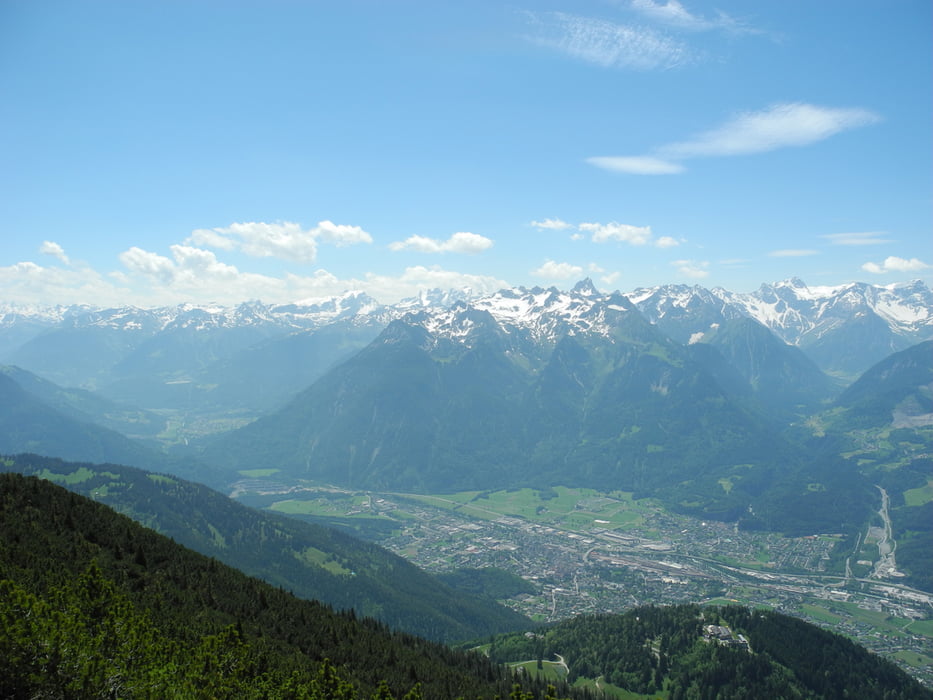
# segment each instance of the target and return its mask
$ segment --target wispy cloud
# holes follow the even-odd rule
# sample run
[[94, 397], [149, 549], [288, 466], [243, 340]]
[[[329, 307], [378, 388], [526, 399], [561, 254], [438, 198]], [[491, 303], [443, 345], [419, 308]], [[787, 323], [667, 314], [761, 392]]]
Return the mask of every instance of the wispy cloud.
[[651, 156], [598, 156], [585, 159], [587, 163], [606, 170], [632, 174], [649, 175], [678, 174], [685, 170], [684, 166], [678, 163]]
[[855, 232], [851, 233], [845, 233], [827, 234], [820, 236], [834, 245], [856, 246], [871, 245], [890, 243], [892, 239], [885, 237], [888, 235], [884, 232]]
[[927, 264], [916, 258], [906, 259], [894, 256], [889, 256], [881, 263], [867, 262], [861, 266], [862, 269], [873, 274], [883, 274], [893, 272], [911, 272], [920, 271], [933, 268], [933, 265]]
[[671, 261], [671, 265], [675, 266], [681, 276], [687, 277], [693, 279], [701, 279], [709, 276], [709, 261], [680, 260]]
[[631, 0], [630, 7], [643, 16], [657, 22], [686, 31], [702, 31], [719, 30], [734, 34], [757, 34], [761, 32], [720, 11], [712, 19], [690, 13], [678, 0], [669, 0], [663, 3], [652, 0]]
[[595, 222], [584, 222], [577, 224], [572, 224], [559, 219], [548, 219], [542, 222], [532, 221], [531, 225], [542, 229], [569, 230], [573, 231], [570, 236], [571, 240], [582, 240], [587, 234], [594, 243], [601, 243], [617, 242], [637, 246], [652, 245], [661, 248], [669, 248], [679, 246], [681, 242], [670, 236], [665, 236], [655, 239], [650, 226], [639, 226], [612, 221], [607, 223]]
[[560, 219], [553, 219], [549, 218], [541, 221], [531, 221], [530, 225], [536, 228], [546, 230], [564, 230], [572, 227], [572, 225]]
[[828, 138], [843, 131], [876, 123], [880, 118], [872, 112], [857, 108], [830, 108], [801, 103], [784, 103], [774, 105], [762, 111], [742, 113], [718, 128], [705, 132], [687, 141], [667, 145], [660, 150], [665, 156], [676, 159], [709, 156], [724, 156], [754, 154], [787, 147], [808, 145]]
[[552, 260], [548, 260], [538, 268], [531, 271], [532, 275], [541, 278], [555, 280], [565, 280], [579, 277], [583, 272], [583, 268], [579, 266], [564, 262], [557, 262]]
[[446, 253], [451, 252], [455, 253], [474, 254], [484, 251], [493, 245], [493, 241], [481, 235], [469, 232], [457, 232], [445, 241], [438, 240], [418, 235], [413, 235], [402, 241], [390, 243], [389, 248], [394, 251], [411, 250], [426, 253]]
[[263, 222], [252, 222], [234, 223], [227, 227], [194, 230], [185, 243], [189, 245], [224, 250], [238, 249], [252, 257], [273, 257], [303, 263], [313, 263], [317, 256], [318, 241], [323, 241], [342, 246], [364, 243], [372, 243], [372, 236], [358, 226], [336, 224], [325, 219], [310, 229], [303, 229], [300, 224], [292, 222], [267, 223]]
[[820, 254], [818, 250], [810, 249], [781, 249], [777, 250], [771, 251], [768, 254], [769, 257], [806, 257]]
[[579, 230], [592, 233], [592, 242], [601, 243], [612, 241], [626, 242], [635, 245], [646, 245], [652, 240], [652, 232], [650, 226], [641, 227], [613, 222], [605, 224], [599, 223], [580, 223]]
[[859, 108], [834, 108], [802, 103], [780, 103], [760, 111], [741, 113], [717, 128], [701, 133], [690, 139], [661, 146], [652, 154], [637, 156], [600, 156], [588, 158], [587, 163], [608, 170], [633, 174], [675, 174], [686, 170], [680, 161], [703, 157], [722, 157], [763, 153], [783, 148], [806, 146], [829, 138], [841, 132], [877, 123], [881, 117], [871, 111]]
[[620, 24], [600, 19], [579, 16], [561, 12], [531, 13], [527, 15], [533, 32], [529, 38], [532, 42], [563, 53], [576, 59], [608, 68], [642, 70], [670, 69], [691, 61], [691, 53], [686, 44], [665, 34], [649, 28]]

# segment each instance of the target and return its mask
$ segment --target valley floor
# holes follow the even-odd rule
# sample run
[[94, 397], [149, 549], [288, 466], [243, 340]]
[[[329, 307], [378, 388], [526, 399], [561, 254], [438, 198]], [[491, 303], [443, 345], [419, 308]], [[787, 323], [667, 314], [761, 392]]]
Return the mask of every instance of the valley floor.
[[472, 492], [434, 496], [349, 492], [338, 489], [252, 481], [239, 484], [239, 495], [252, 503], [297, 516], [337, 519], [369, 529], [380, 543], [430, 572], [441, 573], [463, 568], [497, 567], [523, 577], [535, 590], [500, 601], [540, 621], [555, 621], [582, 613], [619, 612], [638, 605], [687, 602], [738, 603], [765, 606], [803, 618], [849, 636], [875, 652], [886, 655], [927, 685], [933, 688], [933, 595], [899, 584], [894, 570], [876, 565], [889, 559], [892, 544], [877, 537], [862, 536], [843, 573], [829, 572], [830, 554], [843, 536], [829, 533], [789, 539], [773, 533], [744, 532], [731, 525], [672, 514], [649, 500], [634, 501], [628, 493], [601, 494], [591, 490], [559, 488], [543, 492], [527, 489], [489, 493]]

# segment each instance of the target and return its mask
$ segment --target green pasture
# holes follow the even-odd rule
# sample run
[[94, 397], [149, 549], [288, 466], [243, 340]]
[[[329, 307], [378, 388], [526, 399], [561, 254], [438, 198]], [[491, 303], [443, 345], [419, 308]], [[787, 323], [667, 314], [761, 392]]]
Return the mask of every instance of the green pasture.
[[630, 493], [615, 492], [609, 497], [592, 489], [556, 487], [552, 489], [534, 489], [528, 488], [483, 492], [471, 491], [451, 494], [423, 495], [405, 494], [406, 498], [480, 519], [493, 520], [503, 516], [517, 517], [544, 524], [559, 524], [566, 528], [587, 531], [595, 526], [610, 529], [626, 528], [642, 524], [645, 514], [652, 508], [650, 504], [634, 501]]
[[344, 499], [310, 498], [304, 499], [296, 498], [277, 501], [269, 506], [269, 510], [291, 515], [305, 515], [331, 517], [344, 517], [349, 518], [361, 516], [374, 517], [371, 512], [350, 512], [360, 509], [364, 504], [368, 504], [368, 496], [355, 495]]
[[530, 677], [537, 677], [547, 681], [558, 681], [564, 679], [566, 674], [563, 667], [560, 663], [552, 661], [542, 661], [541, 668], [538, 668], [538, 663], [536, 660], [508, 663], [509, 668], [516, 672], [520, 670]]
[[272, 476], [280, 471], [280, 469], [274, 468], [258, 468], [260, 469], [240, 470], [237, 473], [247, 478], [260, 478]]
[[902, 493], [907, 506], [921, 506], [933, 500], [933, 479], [930, 479], [925, 486], [907, 490]]
[[85, 467], [80, 468], [67, 474], [55, 473], [48, 469], [44, 469], [36, 474], [39, 478], [58, 483], [62, 483], [72, 485], [82, 483], [97, 476], [105, 476], [112, 479], [116, 479], [118, 475], [111, 472], [97, 472]]

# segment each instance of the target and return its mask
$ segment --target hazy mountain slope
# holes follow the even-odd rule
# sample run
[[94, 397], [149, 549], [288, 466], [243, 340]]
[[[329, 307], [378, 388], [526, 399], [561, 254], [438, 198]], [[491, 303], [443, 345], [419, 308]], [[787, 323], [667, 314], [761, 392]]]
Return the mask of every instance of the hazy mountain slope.
[[0, 614], [3, 625], [0, 647], [4, 665], [0, 688], [4, 697], [294, 697], [355, 699], [373, 697], [381, 681], [388, 682], [381, 697], [399, 697], [420, 685], [420, 698], [505, 697], [516, 681], [531, 691], [535, 686], [492, 665], [487, 659], [389, 630], [376, 622], [336, 613], [318, 602], [303, 600], [188, 549], [100, 504], [50, 483], [11, 473], [0, 475]]
[[65, 459], [93, 462], [110, 462], [135, 465], [139, 467], [191, 477], [195, 474], [203, 481], [216, 484], [224, 481], [221, 471], [190, 458], [174, 458], [137, 440], [129, 438], [118, 432], [98, 425], [93, 418], [70, 406], [66, 406], [67, 414], [54, 408], [23, 388], [8, 374], [0, 372], [0, 453], [30, 452]]
[[836, 405], [846, 409], [849, 419], [879, 425], [896, 424], [901, 427], [926, 420], [927, 424], [933, 423], [933, 373], [933, 341], [927, 341], [890, 356], [873, 366], [839, 396]]
[[165, 428], [165, 420], [152, 412], [126, 405], [116, 403], [90, 391], [74, 388], [63, 388], [32, 373], [14, 366], [0, 366], [0, 373], [6, 374], [27, 392], [46, 403], [50, 407], [80, 421], [91, 422], [129, 436], [140, 437], [153, 437]]
[[[436, 491], [567, 483], [664, 496], [676, 507], [735, 519], [780, 476], [778, 466], [789, 472], [803, 458], [764, 417], [740, 375], [734, 372], [723, 386], [689, 348], [672, 341], [621, 298], [600, 295], [587, 285], [568, 293], [538, 289], [498, 294], [475, 306], [459, 306], [442, 312], [413, 314], [390, 325], [374, 343], [325, 376], [277, 412], [209, 444], [203, 454], [211, 463], [233, 470], [274, 464], [285, 478], [304, 478], [373, 489]], [[730, 393], [735, 385], [745, 385], [741, 397]]]
[[801, 414], [811, 413], [839, 391], [838, 385], [820, 370], [814, 362], [800, 349], [786, 344], [758, 322], [749, 318], [738, 318], [723, 321], [715, 330], [704, 336], [702, 342], [707, 342], [717, 348], [729, 364], [747, 380], [762, 403], [777, 411]]
[[[430, 338], [424, 329], [395, 321], [373, 344], [325, 376], [281, 410], [220, 439], [205, 454], [232, 467], [276, 462], [281, 470], [300, 478], [323, 479], [346, 485], [408, 489], [433, 488], [448, 482], [452, 488], [472, 482], [476, 474], [457, 471], [459, 460], [474, 457], [473, 466], [489, 476], [518, 456], [510, 447], [509, 425], [518, 419], [505, 411], [502, 390], [513, 384], [517, 369], [497, 357], [493, 363], [481, 361], [482, 349], [460, 353], [437, 363], [425, 347]], [[471, 367], [486, 377], [497, 376], [494, 382], [472, 381]], [[502, 456], [493, 465], [483, 459], [484, 448]], [[441, 462], [433, 457], [440, 451], [450, 459]], [[475, 442], [479, 434], [485, 435], [481, 442]]]
[[76, 326], [63, 325], [51, 328], [37, 335], [8, 355], [8, 363], [24, 368], [62, 386], [78, 386], [93, 390], [109, 380], [110, 369], [153, 334], [153, 329], [132, 325], [126, 327]]
[[338, 321], [318, 329], [298, 331], [282, 337], [276, 337], [246, 348], [223, 360], [215, 362], [194, 375], [192, 382], [206, 389], [198, 398], [199, 404], [215, 410], [222, 407], [241, 409], [255, 415], [277, 408], [316, 380], [331, 368], [355, 354], [378, 336], [384, 326], [381, 320], [373, 319], [365, 322]]
[[92, 461], [117, 461], [152, 468], [164, 467], [168, 461], [165, 456], [112, 430], [101, 427], [87, 419], [82, 421], [52, 408], [25, 390], [8, 374], [0, 372], [0, 450], [7, 453], [34, 452], [69, 459]]
[[202, 485], [123, 466], [66, 462], [21, 454], [0, 462], [0, 470], [44, 477], [104, 503], [184, 545], [290, 591], [303, 598], [319, 600], [340, 609], [354, 609], [360, 614], [377, 618], [394, 628], [441, 641], [456, 641], [530, 626], [530, 620], [493, 602], [457, 592], [397, 556], [373, 544], [363, 542], [337, 531], [268, 512], [250, 509]]
[[[877, 503], [879, 487], [885, 489], [890, 499], [890, 520], [895, 531], [897, 568], [907, 584], [932, 591], [933, 530], [930, 526], [930, 490], [933, 480], [930, 446], [933, 442], [933, 342], [924, 342], [886, 358], [868, 370], [839, 397], [830, 408], [812, 417], [807, 425], [815, 434], [811, 442], [814, 453], [822, 452], [832, 459], [844, 458], [845, 471], [875, 489]], [[871, 512], [872, 523], [878, 517]]]

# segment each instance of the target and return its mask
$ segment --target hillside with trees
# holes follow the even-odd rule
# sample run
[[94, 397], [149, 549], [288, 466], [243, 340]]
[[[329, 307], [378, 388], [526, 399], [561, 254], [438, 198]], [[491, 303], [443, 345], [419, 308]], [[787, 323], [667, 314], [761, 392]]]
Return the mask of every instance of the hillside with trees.
[[532, 634], [503, 636], [493, 639], [489, 652], [491, 659], [502, 663], [536, 659], [540, 668], [545, 660], [559, 657], [566, 667], [568, 683], [590, 678], [629, 692], [665, 697], [670, 700], [709, 699], [807, 698], [812, 699], [847, 698], [910, 699], [933, 698], [933, 694], [887, 660], [873, 654], [848, 639], [795, 618], [771, 611], [753, 610], [740, 606], [710, 607], [681, 605], [666, 607], [646, 606], [618, 615], [578, 616]]
[[305, 698], [403, 698], [506, 697], [513, 693], [542, 698], [548, 687], [526, 679], [518, 690], [510, 673], [480, 655], [462, 652], [389, 629], [375, 620], [337, 612], [320, 603], [301, 599], [190, 550], [108, 508], [44, 480], [9, 473], [0, 475], [0, 656], [4, 660], [0, 696], [8, 698], [58, 697]]
[[451, 642], [530, 628], [531, 620], [489, 598], [455, 589], [387, 550], [336, 530], [265, 511], [251, 509], [207, 487], [175, 477], [118, 465], [69, 462], [35, 455], [0, 457], [0, 471], [10, 471], [46, 478], [103, 503], [186, 546], [305, 598], [319, 600], [339, 610], [353, 609], [359, 616], [372, 617], [394, 628], [436, 641]]

